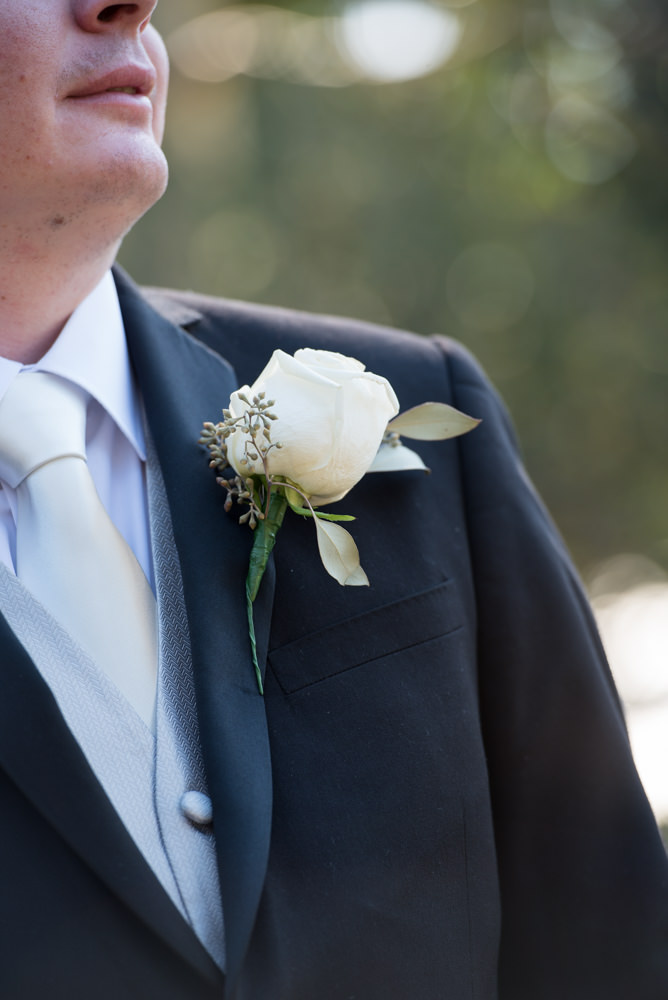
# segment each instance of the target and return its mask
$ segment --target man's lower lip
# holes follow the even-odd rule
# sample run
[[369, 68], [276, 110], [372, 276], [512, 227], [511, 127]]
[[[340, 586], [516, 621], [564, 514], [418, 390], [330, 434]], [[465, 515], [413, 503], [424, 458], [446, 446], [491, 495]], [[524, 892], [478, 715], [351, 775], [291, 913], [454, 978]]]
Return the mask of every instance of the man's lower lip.
[[86, 104], [91, 103], [97, 103], [115, 105], [119, 104], [124, 106], [131, 107], [144, 108], [151, 107], [150, 99], [146, 95], [136, 94], [132, 94], [122, 91], [105, 91], [91, 94], [72, 97], [70, 100], [76, 103]]

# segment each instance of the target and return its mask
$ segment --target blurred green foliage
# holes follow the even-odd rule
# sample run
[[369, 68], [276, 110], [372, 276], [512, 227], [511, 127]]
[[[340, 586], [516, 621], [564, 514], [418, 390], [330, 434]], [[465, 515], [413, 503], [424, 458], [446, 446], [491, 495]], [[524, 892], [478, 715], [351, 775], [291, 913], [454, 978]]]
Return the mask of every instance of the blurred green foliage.
[[[538, 0], [532, 3], [480, 0], [461, 7], [455, 13], [465, 28], [459, 49], [443, 67], [420, 78], [394, 83], [361, 82], [333, 87], [295, 83], [277, 70], [206, 83], [173, 69], [166, 149], [172, 172], [168, 194], [127, 239], [120, 259], [137, 280], [306, 309], [356, 316], [425, 333], [441, 332], [462, 340], [478, 356], [511, 407], [528, 465], [582, 570], [623, 550], [641, 553], [668, 568], [668, 298], [666, 238], [668, 143], [668, 12], [660, 0]], [[180, 25], [222, 7], [212, 0], [161, 0], [155, 19], [175, 56]], [[335, 4], [279, 4], [283, 8], [325, 18], [342, 13]], [[317, 74], [318, 51], [307, 52]]]

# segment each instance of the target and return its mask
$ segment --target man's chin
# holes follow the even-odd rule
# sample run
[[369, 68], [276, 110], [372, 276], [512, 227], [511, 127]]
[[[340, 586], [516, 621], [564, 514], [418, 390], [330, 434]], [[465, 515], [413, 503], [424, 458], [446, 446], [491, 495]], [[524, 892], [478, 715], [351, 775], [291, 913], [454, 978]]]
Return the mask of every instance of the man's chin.
[[116, 205], [120, 216], [128, 212], [136, 213], [135, 218], [139, 218], [161, 197], [167, 187], [168, 173], [167, 161], [160, 147], [146, 135], [139, 142], [131, 143], [105, 157], [102, 153], [91, 171], [81, 170], [78, 175], [78, 189], [81, 209], [93, 208], [96, 202], [113, 209]]

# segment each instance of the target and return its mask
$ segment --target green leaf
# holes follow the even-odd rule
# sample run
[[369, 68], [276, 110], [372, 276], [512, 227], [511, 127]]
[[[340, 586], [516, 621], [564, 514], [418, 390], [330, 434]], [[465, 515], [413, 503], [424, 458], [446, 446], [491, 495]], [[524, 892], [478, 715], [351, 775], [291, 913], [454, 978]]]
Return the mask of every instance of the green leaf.
[[270, 554], [273, 548], [288, 505], [284, 496], [278, 491], [274, 491], [271, 495], [268, 514], [264, 519], [259, 521], [254, 533], [253, 546], [251, 552], [247, 579], [248, 591], [251, 601], [255, 600]]
[[293, 512], [299, 515], [306, 517], [314, 517], [314, 512], [309, 508], [290, 504], [290, 507]]
[[315, 513], [316, 518], [333, 522], [341, 521], [346, 522], [354, 521], [356, 516], [348, 515], [333, 514], [316, 510]]
[[264, 693], [261, 673], [257, 657], [253, 610], [253, 603], [256, 597], [272, 550], [275, 544], [277, 533], [281, 526], [288, 503], [282, 492], [276, 491], [271, 494], [268, 514], [258, 525], [254, 532], [254, 541], [252, 546], [246, 583], [247, 612], [252, 660], [260, 694]]
[[427, 402], [406, 411], [395, 418], [388, 425], [388, 430], [410, 438], [422, 440], [440, 440], [450, 438], [469, 432], [479, 424], [480, 420], [469, 416], [447, 404], [432, 402]]
[[288, 486], [282, 487], [287, 501], [293, 511], [300, 513], [307, 511], [306, 516], [312, 516], [311, 511], [302, 507], [303, 498], [299, 492], [294, 488], [289, 485]]
[[310, 518], [315, 516], [321, 519], [332, 521], [353, 521], [356, 517], [349, 515], [333, 514], [317, 510], [313, 510], [309, 507], [302, 506], [300, 502], [301, 497], [297, 490], [291, 486], [282, 487], [287, 501], [292, 511], [299, 515]]

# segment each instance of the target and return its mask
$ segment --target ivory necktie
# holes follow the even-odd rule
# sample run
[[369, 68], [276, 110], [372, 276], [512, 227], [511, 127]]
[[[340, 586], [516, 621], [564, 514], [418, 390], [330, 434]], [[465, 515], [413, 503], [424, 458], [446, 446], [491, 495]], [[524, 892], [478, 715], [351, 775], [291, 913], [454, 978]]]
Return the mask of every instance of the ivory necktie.
[[41, 372], [21, 372], [14, 379], [0, 403], [0, 478], [16, 491], [17, 507], [16, 572], [22, 582], [114, 682], [148, 726], [153, 726], [157, 668], [157, 622], [155, 597], [136, 558], [106, 512], [98, 496], [86, 462], [85, 433], [88, 394], [63, 378]]

